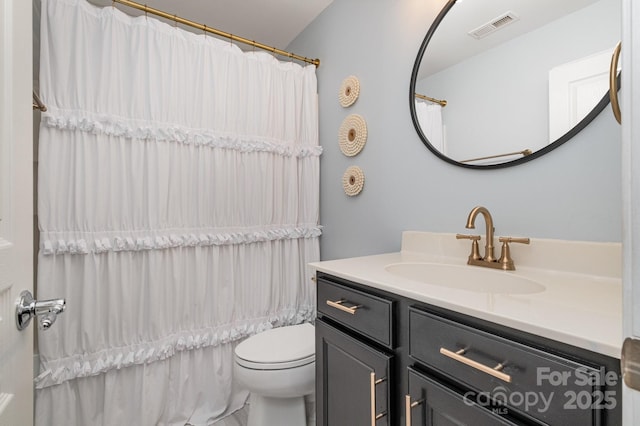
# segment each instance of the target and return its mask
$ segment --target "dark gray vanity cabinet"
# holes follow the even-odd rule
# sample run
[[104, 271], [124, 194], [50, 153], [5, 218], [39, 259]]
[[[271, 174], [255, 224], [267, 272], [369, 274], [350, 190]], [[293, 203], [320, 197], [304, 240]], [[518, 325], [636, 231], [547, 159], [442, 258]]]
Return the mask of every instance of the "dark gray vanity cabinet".
[[[609, 401], [604, 400], [605, 390], [601, 383], [600, 371], [585, 363], [580, 363], [498, 336], [456, 322], [424, 310], [411, 307], [409, 311], [410, 357], [418, 363], [464, 384], [465, 390], [465, 401], [475, 400], [494, 412], [508, 414], [513, 412], [544, 424], [571, 425], [599, 425], [600, 410], [579, 408], [587, 402], [598, 402], [603, 407], [613, 404], [611, 391]], [[488, 401], [496, 401], [493, 405]]]
[[319, 320], [316, 322], [317, 348], [316, 363], [319, 376], [317, 394], [322, 396], [317, 399], [317, 425], [350, 425], [354, 426], [393, 425], [389, 420], [389, 386], [392, 355], [379, 351]]
[[464, 425], [475, 426], [507, 425], [596, 426], [620, 425], [622, 399], [619, 360], [607, 356], [393, 294], [326, 274], [317, 272], [318, 317], [316, 331], [317, 424], [323, 426], [387, 425], [418, 426]]
[[500, 407], [496, 407], [490, 411], [464, 396], [437, 380], [409, 367], [408, 372], [408, 385], [409, 391], [405, 398], [405, 415], [409, 419], [405, 421], [405, 425], [431, 425], [436, 426], [453, 425], [493, 426], [498, 425], [516, 425], [517, 423], [512, 422], [498, 415]]
[[324, 301], [318, 304], [318, 319], [316, 323], [316, 400], [317, 424], [325, 426], [333, 425], [358, 426], [392, 426], [396, 424], [392, 419], [395, 414], [392, 407], [390, 384], [394, 383], [392, 368], [394, 358], [392, 328], [393, 302], [319, 277], [318, 294], [318, 301]]

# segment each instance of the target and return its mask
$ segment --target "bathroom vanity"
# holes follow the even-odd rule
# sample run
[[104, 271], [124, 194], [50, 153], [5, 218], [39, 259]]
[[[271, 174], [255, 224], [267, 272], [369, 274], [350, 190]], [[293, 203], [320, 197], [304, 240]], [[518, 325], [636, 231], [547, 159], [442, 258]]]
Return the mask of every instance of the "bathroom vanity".
[[517, 271], [494, 271], [466, 265], [469, 243], [457, 240], [453, 234], [403, 233], [402, 252], [315, 263], [319, 318], [316, 322], [316, 392], [318, 425], [434, 425], [447, 424], [494, 425], [621, 425], [621, 386], [619, 357], [622, 340], [620, 264], [620, 244], [533, 240], [530, 245], [512, 249]]

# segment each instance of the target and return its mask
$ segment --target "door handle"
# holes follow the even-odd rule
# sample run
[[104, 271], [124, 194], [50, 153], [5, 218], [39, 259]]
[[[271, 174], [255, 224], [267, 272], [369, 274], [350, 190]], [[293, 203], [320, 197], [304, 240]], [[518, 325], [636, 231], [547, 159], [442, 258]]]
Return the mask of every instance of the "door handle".
[[416, 400], [418, 401], [411, 402], [411, 396], [412, 395], [409, 394], [405, 395], [405, 410], [406, 426], [412, 426], [411, 412], [412, 408], [416, 407], [424, 402], [424, 399]]
[[617, 79], [618, 75], [617, 70], [619, 58], [621, 50], [621, 41], [615, 47], [610, 66], [609, 79], [609, 87], [610, 85], [609, 93], [610, 101], [614, 116], [619, 124], [621, 124], [621, 112], [618, 99], [618, 88]]
[[386, 381], [386, 378], [383, 378], [376, 380], [376, 376], [375, 372], [370, 372], [370, 393], [371, 415], [371, 425], [375, 426], [377, 421], [387, 415], [387, 411], [377, 414], [376, 411], [376, 385], [377, 385]]
[[58, 315], [65, 311], [66, 305], [65, 299], [53, 299], [38, 301], [34, 299], [30, 291], [26, 290], [21, 292], [20, 297], [16, 305], [16, 325], [18, 330], [23, 330], [28, 326], [32, 318], [40, 316], [40, 325], [43, 330], [47, 330], [52, 326]]
[[623, 343], [621, 357], [621, 370], [624, 383], [626, 386], [637, 391], [640, 390], [640, 340], [627, 337]]

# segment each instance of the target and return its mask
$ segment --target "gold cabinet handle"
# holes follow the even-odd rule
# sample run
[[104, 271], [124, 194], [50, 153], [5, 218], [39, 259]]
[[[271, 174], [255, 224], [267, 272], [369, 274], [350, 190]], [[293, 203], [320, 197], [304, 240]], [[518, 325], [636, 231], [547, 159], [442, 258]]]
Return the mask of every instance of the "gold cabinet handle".
[[375, 372], [370, 372], [370, 391], [371, 413], [371, 426], [376, 426], [376, 421], [381, 418], [385, 417], [388, 413], [386, 411], [380, 414], [376, 414], [376, 385], [387, 380], [384, 378], [376, 380], [375, 376]]
[[327, 299], [326, 304], [332, 307], [348, 313], [352, 315], [355, 315], [357, 309], [361, 308], [363, 306], [361, 305], [357, 305], [348, 307], [343, 305], [346, 301], [344, 300], [332, 301], [328, 300]]
[[440, 347], [440, 353], [450, 358], [479, 370], [483, 372], [511, 384], [511, 376], [501, 371], [503, 369], [504, 365], [501, 363], [494, 367], [493, 368], [472, 360], [463, 356], [466, 352], [465, 349], [461, 349], [457, 352], [453, 352], [447, 349]]
[[419, 405], [424, 402], [424, 399], [419, 400], [417, 401], [411, 402], [411, 396], [412, 395], [409, 394], [405, 395], [405, 410], [406, 426], [412, 426], [411, 413], [411, 409]]
[[610, 88], [609, 93], [611, 106], [615, 117], [618, 123], [621, 124], [621, 112], [618, 99], [617, 82], [617, 70], [619, 58], [621, 50], [621, 42], [618, 42], [614, 50], [611, 61], [610, 67], [609, 84]]

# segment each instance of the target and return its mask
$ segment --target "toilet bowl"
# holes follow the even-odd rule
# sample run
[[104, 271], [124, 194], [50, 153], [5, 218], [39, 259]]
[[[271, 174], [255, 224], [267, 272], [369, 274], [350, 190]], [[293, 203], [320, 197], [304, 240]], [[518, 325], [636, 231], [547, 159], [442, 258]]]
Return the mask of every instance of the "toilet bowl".
[[306, 323], [298, 325], [275, 328], [255, 335], [242, 342], [236, 347], [234, 355], [234, 374], [239, 383], [250, 391], [248, 426], [307, 426], [304, 397], [313, 393], [315, 388], [315, 334], [313, 325]]

